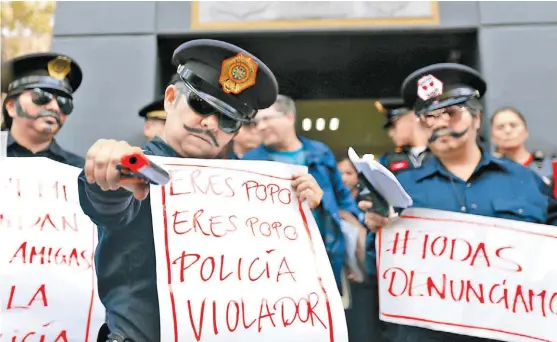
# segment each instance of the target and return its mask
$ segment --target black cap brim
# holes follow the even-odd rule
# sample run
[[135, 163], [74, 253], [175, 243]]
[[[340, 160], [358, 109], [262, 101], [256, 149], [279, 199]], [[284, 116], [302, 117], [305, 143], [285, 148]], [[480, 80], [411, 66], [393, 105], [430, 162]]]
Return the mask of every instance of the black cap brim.
[[159, 97], [159, 98], [141, 108], [138, 113], [140, 117], [147, 118], [147, 114], [151, 112], [158, 111], [164, 111], [164, 97]]

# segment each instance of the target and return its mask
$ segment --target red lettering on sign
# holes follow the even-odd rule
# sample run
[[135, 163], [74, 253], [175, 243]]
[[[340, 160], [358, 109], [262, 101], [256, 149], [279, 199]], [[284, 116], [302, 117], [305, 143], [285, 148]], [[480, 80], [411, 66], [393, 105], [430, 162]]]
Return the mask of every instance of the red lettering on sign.
[[1, 193], [7, 197], [21, 198], [26, 199], [37, 199], [70, 202], [68, 195], [68, 187], [59, 181], [49, 180], [26, 179], [24, 180], [12, 177], [8, 179], [8, 180], [0, 190]]
[[277, 239], [285, 238], [288, 240], [295, 240], [298, 238], [298, 234], [296, 228], [292, 226], [288, 225], [284, 225], [280, 222], [267, 222], [261, 221], [256, 217], [251, 217], [246, 220], [246, 224], [251, 230], [253, 236], [260, 236], [269, 237], [273, 236], [279, 238]]
[[[501, 283], [483, 283], [479, 280], [461, 279], [450, 279], [448, 275], [444, 274], [432, 276], [412, 270], [407, 270], [400, 267], [390, 267], [382, 273], [382, 278], [387, 281], [387, 293], [393, 297], [400, 297], [425, 296], [442, 300], [446, 300], [484, 305], [495, 305], [514, 313], [537, 313], [545, 318], [549, 313], [557, 315], [557, 292], [551, 293], [546, 290], [525, 289], [524, 285], [520, 284], [509, 286], [504, 279]], [[425, 293], [416, 294], [415, 289], [420, 287], [425, 283]], [[416, 279], [420, 274], [422, 279]]]
[[188, 195], [193, 194], [213, 195], [225, 197], [233, 197], [235, 193], [232, 186], [232, 178], [216, 174], [210, 174], [199, 169], [194, 169], [187, 178], [187, 172], [181, 171], [176, 172], [171, 172], [172, 176], [169, 186], [169, 192], [170, 196]]
[[[259, 257], [248, 259], [240, 257], [237, 258], [227, 257], [223, 254], [216, 258], [212, 256], [203, 257], [199, 254], [195, 253], [187, 253], [183, 251], [180, 256], [171, 263], [180, 266], [180, 282], [186, 281], [186, 271], [196, 265], [196, 269], [194, 277], [198, 277], [205, 282], [212, 280], [224, 281], [236, 272], [235, 277], [238, 281], [247, 280], [254, 282], [260, 279], [274, 279], [278, 283], [282, 275], [289, 275], [295, 283], [295, 273], [288, 264], [286, 257], [270, 260], [263, 260]], [[268, 255], [272, 254], [275, 250], [269, 250], [265, 253]], [[218, 269], [218, 279], [213, 277]]]
[[14, 304], [14, 299], [16, 296], [16, 285], [11, 286], [10, 295], [8, 301], [6, 309], [8, 310], [17, 309], [26, 309], [31, 307], [35, 301], [40, 301], [44, 307], [48, 307], [48, 302], [45, 288], [45, 284], [42, 284], [35, 292], [31, 298], [25, 306], [18, 305]]
[[[187, 300], [186, 304], [188, 312], [189, 319], [196, 341], [202, 341], [204, 334], [204, 322], [209, 317], [212, 330], [215, 335], [219, 335], [219, 327], [223, 327], [229, 332], [236, 332], [240, 326], [245, 330], [250, 330], [252, 327], [257, 328], [257, 332], [261, 332], [265, 329], [280, 327], [286, 328], [298, 322], [328, 329], [326, 322], [317, 312], [317, 308], [319, 304], [319, 295], [313, 291], [307, 296], [299, 299], [295, 299], [290, 297], [283, 297], [273, 302], [265, 298], [261, 299], [260, 303], [255, 307], [251, 305], [248, 307], [243, 300], [218, 301], [214, 300], [210, 301], [206, 298], [200, 301]], [[217, 320], [222, 309], [224, 313], [224, 323]], [[206, 309], [212, 311], [206, 318]], [[199, 304], [199, 309], [195, 311], [194, 306]]]
[[254, 180], [250, 180], [243, 183], [242, 185], [245, 189], [248, 202], [256, 199], [260, 202], [264, 202], [269, 201], [273, 204], [281, 203], [286, 205], [292, 203], [292, 191], [288, 188], [282, 188], [277, 184], [272, 183], [268, 184], [261, 184]]
[[[47, 340], [46, 334], [41, 334], [35, 331], [25, 332], [21, 332], [15, 331], [14, 334], [16, 335], [5, 336], [7, 337], [11, 337], [10, 342], [30, 342], [34, 341], [43, 342], [69, 342], [66, 330], [62, 330], [55, 335], [55, 339], [51, 340]], [[0, 337], [3, 337], [4, 333], [0, 333]]]
[[73, 266], [86, 268], [88, 269], [92, 267], [93, 261], [93, 252], [89, 250], [78, 250], [77, 248], [65, 247], [37, 246], [31, 245], [27, 242], [22, 242], [8, 263], [20, 262], [22, 264], [49, 264]]
[[182, 211], [175, 211], [173, 215], [173, 229], [176, 234], [181, 235], [189, 233], [189, 232], [200, 233], [205, 236], [222, 237], [237, 230], [236, 215], [223, 216], [219, 215], [210, 215], [205, 213], [205, 210], [200, 209], [190, 214], [193, 212], [188, 210]]
[[[514, 247], [508, 246], [497, 248], [488, 248], [484, 242], [474, 243], [458, 238], [454, 238], [450, 239], [445, 236], [430, 236], [430, 234], [423, 234], [423, 240], [421, 258], [425, 260], [429, 258], [438, 257], [446, 258], [452, 261], [465, 262], [472, 267], [480, 267], [495, 268], [507, 271], [522, 272], [523, 268], [519, 263], [509, 258], [504, 256], [504, 254], [512, 251]], [[494, 263], [496, 260], [501, 262]]]

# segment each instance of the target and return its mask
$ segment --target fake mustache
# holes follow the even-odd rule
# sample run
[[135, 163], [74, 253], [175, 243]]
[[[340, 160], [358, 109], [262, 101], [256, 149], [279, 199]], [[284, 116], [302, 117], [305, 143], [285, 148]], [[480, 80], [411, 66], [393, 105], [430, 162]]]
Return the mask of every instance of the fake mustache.
[[18, 100], [16, 103], [16, 112], [18, 116], [32, 120], [37, 120], [41, 118], [50, 117], [54, 118], [56, 121], [58, 126], [61, 127], [62, 125], [60, 115], [56, 112], [45, 109], [41, 109], [37, 115], [35, 116], [31, 115], [24, 110]]
[[437, 129], [433, 131], [428, 141], [430, 143], [432, 143], [442, 136], [448, 135], [454, 138], [459, 138], [463, 136], [467, 133], [468, 129], [468, 128], [464, 130], [461, 132], [457, 132], [451, 129], [441, 128], [443, 129]]
[[187, 131], [194, 134], [204, 135], [208, 137], [210, 139], [214, 146], [219, 147], [221, 147], [220, 146], [215, 136], [211, 131], [192, 127], [186, 126], [188, 125], [183, 125], [186, 131]]

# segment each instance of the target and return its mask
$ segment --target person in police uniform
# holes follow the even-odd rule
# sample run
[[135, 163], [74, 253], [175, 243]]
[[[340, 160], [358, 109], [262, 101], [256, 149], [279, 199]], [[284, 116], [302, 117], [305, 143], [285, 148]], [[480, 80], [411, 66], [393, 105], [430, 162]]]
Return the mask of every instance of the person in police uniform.
[[529, 136], [528, 126], [524, 115], [515, 108], [511, 107], [504, 107], [495, 111], [491, 119], [491, 133], [492, 141], [496, 148], [495, 155], [499, 157], [506, 157], [531, 169], [538, 174], [547, 185], [552, 189], [555, 185], [555, 176], [551, 158], [546, 156], [543, 151], [539, 151], [530, 152], [526, 146], [526, 141]]
[[[272, 72], [264, 63], [248, 52], [225, 42], [203, 39], [190, 41], [179, 46], [173, 54], [173, 62], [182, 81], [165, 88], [164, 103], [167, 117], [163, 134], [147, 143], [143, 149], [131, 146], [125, 141], [99, 140], [89, 149], [84, 170], [79, 176], [78, 188], [82, 210], [98, 225], [100, 236], [95, 258], [98, 280], [99, 296], [107, 311], [108, 336], [100, 336], [98, 340], [144, 342], [160, 342], [160, 321], [156, 282], [156, 266], [149, 192], [149, 185], [142, 183], [122, 183], [116, 167], [122, 157], [134, 153], [171, 157], [214, 158], [231, 141], [242, 125], [251, 123], [258, 110], [272, 105], [277, 98], [278, 84]], [[307, 174], [293, 176], [292, 186], [301, 201], [307, 201], [310, 208], [315, 208], [321, 201], [323, 193], [312, 176]]]
[[428, 158], [429, 152], [427, 149], [428, 132], [412, 110], [404, 105], [403, 99], [384, 99], [376, 101], [375, 105], [378, 111], [385, 114], [386, 120], [384, 127], [388, 132], [389, 136], [397, 147], [394, 152], [389, 152], [380, 157], [379, 162], [395, 174], [400, 171], [412, 168], [420, 167], [424, 161]]
[[[482, 107], [479, 102], [486, 90], [486, 84], [479, 73], [475, 70], [463, 65], [450, 63], [442, 63], [429, 66], [418, 70], [407, 77], [403, 83], [402, 90], [405, 103], [412, 104], [417, 114], [431, 129], [429, 147], [433, 154], [430, 160], [419, 168], [398, 173], [397, 179], [412, 198], [414, 206], [418, 207], [465, 213], [544, 224], [557, 225], [557, 200], [548, 193], [547, 187], [533, 171], [507, 159], [497, 158], [487, 151], [483, 151], [478, 145], [477, 136], [480, 128]], [[392, 342], [477, 342], [485, 339], [402, 325], [393, 325], [392, 334]], [[365, 215], [366, 224], [372, 231], [389, 224], [390, 220], [368, 210]], [[363, 201], [358, 204], [364, 211], [372, 208], [372, 203]]]
[[84, 158], [62, 149], [53, 137], [59, 132], [66, 120], [73, 110], [73, 94], [79, 87], [82, 81], [82, 72], [80, 66], [70, 57], [56, 53], [38, 53], [18, 57], [2, 64], [2, 70], [1, 91], [7, 94], [2, 106], [2, 130], [9, 131], [7, 157], [46, 157], [59, 162], [78, 167], [84, 167]]
[[166, 113], [164, 109], [164, 97], [161, 97], [141, 108], [139, 112], [139, 116], [145, 119], [144, 128], [144, 135], [147, 140], [151, 140], [157, 136], [161, 136], [164, 130], [165, 123], [166, 119]]
[[[144, 126], [144, 135], [147, 141], [152, 140], [156, 136], [161, 136], [163, 132], [166, 118], [166, 113], [164, 109], [164, 96], [157, 97], [157, 99], [141, 108], [138, 113], [140, 117], [144, 118], [145, 121]], [[176, 74], [171, 77], [170, 81], [167, 85], [175, 84], [180, 81], [179, 76]]]

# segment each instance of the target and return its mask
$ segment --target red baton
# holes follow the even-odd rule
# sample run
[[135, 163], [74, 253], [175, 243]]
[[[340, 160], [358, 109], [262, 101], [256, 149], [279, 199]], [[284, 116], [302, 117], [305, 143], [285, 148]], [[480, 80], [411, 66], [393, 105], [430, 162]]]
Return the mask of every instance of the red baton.
[[121, 173], [121, 177], [124, 181], [127, 180], [139, 181], [157, 185], [166, 185], [170, 180], [170, 175], [163, 168], [152, 162], [142, 153], [136, 153], [128, 155], [122, 157], [117, 168]]

